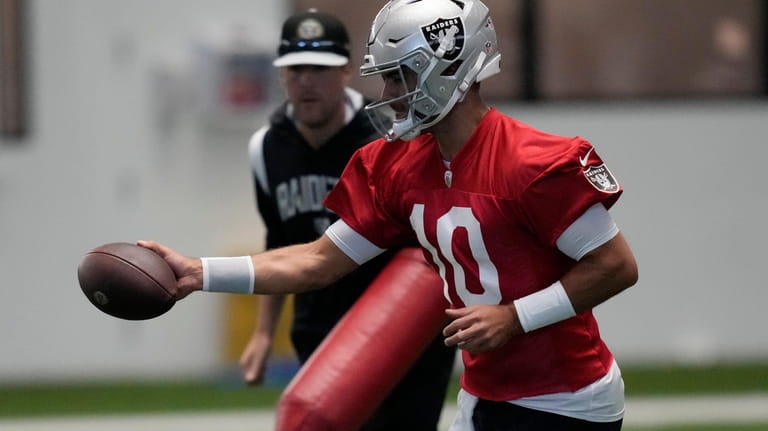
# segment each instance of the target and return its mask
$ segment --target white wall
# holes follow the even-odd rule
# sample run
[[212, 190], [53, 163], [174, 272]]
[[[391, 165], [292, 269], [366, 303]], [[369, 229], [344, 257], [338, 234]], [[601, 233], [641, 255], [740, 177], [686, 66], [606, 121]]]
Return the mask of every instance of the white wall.
[[[114, 0], [29, 1], [30, 28], [31, 136], [20, 145], [5, 139], [0, 143], [0, 272], [3, 286], [0, 295], [0, 381], [116, 375], [194, 373], [214, 369], [219, 357], [220, 297], [191, 298], [168, 314], [151, 322], [123, 322], [95, 312], [78, 288], [75, 269], [84, 252], [101, 243], [152, 238], [169, 243], [192, 255], [217, 254], [248, 246], [260, 249], [262, 240], [252, 198], [244, 129], [233, 132], [206, 132], [191, 109], [177, 110], [176, 126], [158, 125], [153, 102], [158, 101], [157, 75], [162, 72], [196, 77], [199, 71], [190, 67], [199, 40], [238, 26], [247, 26], [274, 51], [284, 15], [284, 1], [264, 2], [248, 0], [140, 0], [127, 2]], [[261, 123], [262, 118], [252, 118], [253, 125]]]
[[566, 135], [581, 135], [592, 141], [626, 190], [612, 212], [633, 247], [639, 263], [640, 281], [636, 286], [598, 308], [602, 333], [623, 361], [656, 360], [687, 361], [734, 360], [768, 358], [768, 316], [763, 310], [768, 294], [763, 268], [768, 240], [768, 194], [764, 168], [768, 155], [765, 135], [768, 130], [768, 102], [720, 102], [707, 103], [652, 103], [560, 106], [512, 107], [506, 111], [542, 128]]
[[[216, 372], [221, 365], [222, 296], [194, 294], [161, 318], [144, 322], [124, 322], [99, 313], [85, 300], [76, 282], [76, 266], [85, 251], [104, 242], [158, 239], [189, 255], [216, 255], [262, 247], [259, 219], [254, 215], [245, 146], [251, 129], [263, 121], [266, 110], [230, 129], [207, 128], [183, 101], [164, 98], [168, 89], [156, 86], [159, 73], [178, 74], [193, 81], [198, 76], [189, 58], [194, 42], [216, 30], [246, 25], [271, 51], [285, 11], [284, 2], [189, 0], [147, 1], [39, 0], [30, 2], [32, 110], [32, 135], [20, 145], [4, 139], [0, 148], [0, 382], [119, 376], [181, 376]], [[637, 286], [597, 309], [604, 334], [622, 361], [768, 358], [768, 337], [764, 307], [768, 300], [761, 266], [768, 232], [764, 225], [768, 212], [762, 162], [768, 158], [765, 142], [768, 102], [719, 102], [693, 104], [669, 103], [549, 105], [504, 105], [499, 109], [550, 132], [589, 138], [627, 190], [613, 212], [636, 252], [642, 276]], [[162, 103], [171, 105], [168, 111], [157, 111]]]

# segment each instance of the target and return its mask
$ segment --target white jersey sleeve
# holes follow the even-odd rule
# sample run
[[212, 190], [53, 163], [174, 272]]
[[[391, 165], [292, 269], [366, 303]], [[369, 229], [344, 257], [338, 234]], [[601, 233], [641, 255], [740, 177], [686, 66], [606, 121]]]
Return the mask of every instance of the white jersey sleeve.
[[571, 258], [578, 261], [585, 255], [611, 239], [618, 234], [619, 230], [609, 212], [602, 203], [598, 203], [589, 208], [562, 233], [556, 242], [558, 249]]
[[325, 235], [350, 258], [360, 265], [377, 256], [387, 250], [378, 247], [369, 241], [364, 237], [355, 231], [341, 219], [335, 222], [325, 231]]

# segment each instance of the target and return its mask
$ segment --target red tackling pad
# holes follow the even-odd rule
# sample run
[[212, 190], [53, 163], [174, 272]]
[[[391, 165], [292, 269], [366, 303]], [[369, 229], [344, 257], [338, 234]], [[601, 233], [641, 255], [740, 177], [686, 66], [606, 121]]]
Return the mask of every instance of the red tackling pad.
[[446, 323], [445, 309], [448, 305], [443, 295], [443, 281], [424, 260], [421, 250], [417, 248], [406, 248], [397, 253], [321, 344], [285, 389], [277, 407], [275, 431], [354, 431], [359, 429], [374, 412]]

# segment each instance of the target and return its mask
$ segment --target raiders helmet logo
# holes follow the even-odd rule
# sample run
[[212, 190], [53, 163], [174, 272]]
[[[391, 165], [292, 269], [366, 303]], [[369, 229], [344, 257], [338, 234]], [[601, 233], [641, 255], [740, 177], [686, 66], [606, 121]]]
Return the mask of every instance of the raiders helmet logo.
[[619, 185], [618, 183], [612, 174], [604, 164], [597, 166], [591, 166], [584, 170], [583, 172], [585, 176], [589, 181], [597, 190], [607, 193], [615, 193], [619, 191]]
[[445, 43], [445, 50], [444, 59], [450, 61], [456, 59], [460, 54], [463, 48], [465, 35], [463, 21], [458, 17], [453, 18], [439, 18], [434, 22], [421, 28], [424, 37], [432, 50], [436, 52], [442, 43]]

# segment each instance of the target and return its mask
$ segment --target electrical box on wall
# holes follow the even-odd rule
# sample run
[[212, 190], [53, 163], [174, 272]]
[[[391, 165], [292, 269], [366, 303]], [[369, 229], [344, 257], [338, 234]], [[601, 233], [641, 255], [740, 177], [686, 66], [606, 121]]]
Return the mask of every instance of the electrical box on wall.
[[274, 47], [265, 47], [263, 41], [246, 31], [247, 26], [235, 24], [218, 24], [198, 33], [188, 46], [173, 53], [167, 53], [158, 59], [152, 73], [152, 102], [153, 120], [159, 133], [167, 135], [173, 132], [180, 120], [187, 119], [209, 131], [222, 130], [249, 131], [257, 127], [263, 116], [281, 97], [276, 71], [272, 64], [275, 54]]
[[213, 128], [253, 128], [256, 115], [262, 110], [268, 108], [279, 96], [276, 73], [272, 64], [275, 55], [274, 50], [260, 46], [259, 42], [240, 27], [231, 25], [221, 31], [205, 35], [194, 46], [192, 82], [199, 97], [199, 114], [204, 125]]

